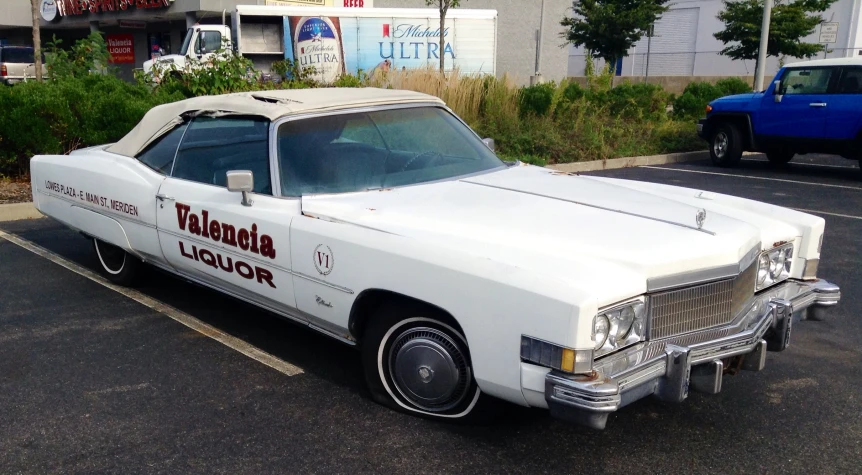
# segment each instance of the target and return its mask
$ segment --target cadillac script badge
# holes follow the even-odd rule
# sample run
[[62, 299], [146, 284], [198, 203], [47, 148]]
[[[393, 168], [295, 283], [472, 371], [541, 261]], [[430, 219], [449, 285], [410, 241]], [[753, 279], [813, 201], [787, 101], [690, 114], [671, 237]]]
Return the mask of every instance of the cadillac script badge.
[[696, 218], [697, 228], [700, 229], [702, 228], [706, 218], [706, 212], [704, 209], [700, 209], [697, 213]]

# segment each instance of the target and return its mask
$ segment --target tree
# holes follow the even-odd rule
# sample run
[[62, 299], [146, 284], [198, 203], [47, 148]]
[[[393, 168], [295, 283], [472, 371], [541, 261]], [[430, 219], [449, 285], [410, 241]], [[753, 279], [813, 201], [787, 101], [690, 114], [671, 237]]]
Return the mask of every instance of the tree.
[[41, 49], [40, 26], [39, 0], [31, 0], [32, 20], [33, 25], [32, 28], [34, 55], [34, 59], [35, 77], [37, 81], [42, 81], [42, 66]]
[[568, 29], [562, 35], [568, 42], [578, 47], [583, 46], [588, 52], [604, 59], [613, 71], [619, 58], [624, 57], [632, 46], [643, 37], [656, 20], [669, 8], [665, 4], [670, 0], [579, 0], [573, 7], [574, 17], [564, 17], [560, 24]]
[[438, 6], [440, 15], [439, 46], [440, 71], [443, 75], [445, 62], [444, 59], [445, 35], [445, 21], [449, 8], [456, 8], [460, 6], [461, 0], [425, 0], [427, 6]]
[[[810, 14], [826, 11], [836, 0], [775, 0], [770, 23], [767, 51], [768, 56], [785, 56], [810, 58], [823, 50], [823, 46], [818, 43], [805, 43], [800, 40], [813, 33], [817, 25], [824, 21], [820, 15]], [[714, 34], [715, 38], [723, 42], [726, 47], [719, 52], [736, 60], [757, 60], [759, 47], [764, 3], [763, 0], [724, 0], [724, 9], [716, 17], [724, 23], [725, 29]]]

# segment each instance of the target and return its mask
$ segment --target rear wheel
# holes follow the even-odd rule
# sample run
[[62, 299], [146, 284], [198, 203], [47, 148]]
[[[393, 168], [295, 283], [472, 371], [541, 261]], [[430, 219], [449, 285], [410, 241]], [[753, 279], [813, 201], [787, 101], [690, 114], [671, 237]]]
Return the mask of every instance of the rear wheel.
[[718, 124], [710, 139], [710, 156], [714, 164], [723, 167], [731, 167], [735, 166], [740, 162], [743, 151], [742, 136], [739, 130], [735, 125], [728, 123]]
[[95, 249], [103, 275], [112, 282], [121, 285], [128, 286], [133, 284], [138, 276], [141, 265], [141, 261], [124, 250], [118, 247], [95, 238], [93, 240]]
[[770, 163], [774, 165], [784, 165], [790, 162], [795, 155], [795, 153], [791, 151], [781, 150], [774, 150], [772, 151], [768, 151], [766, 155]]
[[439, 313], [420, 305], [409, 305], [394, 303], [384, 303], [374, 314], [362, 340], [362, 359], [368, 387], [374, 400], [381, 404], [400, 411], [436, 419], [457, 420], [473, 419], [481, 394], [474, 377], [467, 343], [463, 335], [451, 325]]

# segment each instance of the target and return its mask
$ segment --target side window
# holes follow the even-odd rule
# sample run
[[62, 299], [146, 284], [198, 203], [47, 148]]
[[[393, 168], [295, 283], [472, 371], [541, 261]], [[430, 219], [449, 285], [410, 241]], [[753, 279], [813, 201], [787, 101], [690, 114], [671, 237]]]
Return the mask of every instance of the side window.
[[214, 52], [222, 47], [221, 42], [221, 33], [216, 31], [200, 31], [198, 37], [195, 49], [196, 54], [205, 54]]
[[156, 171], [166, 175], [170, 175], [172, 167], [179, 143], [189, 123], [185, 123], [178, 126], [152, 143], [137, 156], [137, 159]]
[[862, 68], [855, 67], [857, 68], [844, 67], [841, 78], [838, 83], [837, 92], [843, 94], [862, 94]]
[[781, 86], [782, 94], [792, 95], [805, 94], [823, 94], [827, 93], [831, 77], [835, 68], [815, 68], [801, 69], [788, 69], [781, 79]]
[[272, 195], [268, 144], [269, 120], [255, 117], [208, 117], [200, 116], [192, 121], [179, 147], [172, 175], [173, 177], [221, 187], [226, 186], [226, 172], [233, 170], [250, 170], [254, 174], [254, 193]]

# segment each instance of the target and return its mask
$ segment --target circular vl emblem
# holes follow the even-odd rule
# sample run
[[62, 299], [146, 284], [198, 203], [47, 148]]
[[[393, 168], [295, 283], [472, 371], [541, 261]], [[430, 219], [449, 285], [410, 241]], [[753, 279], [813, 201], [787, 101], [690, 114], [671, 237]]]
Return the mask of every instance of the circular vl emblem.
[[315, 249], [313, 255], [313, 259], [316, 270], [322, 275], [329, 275], [332, 271], [334, 264], [334, 257], [330, 247], [326, 245], [320, 244]]

